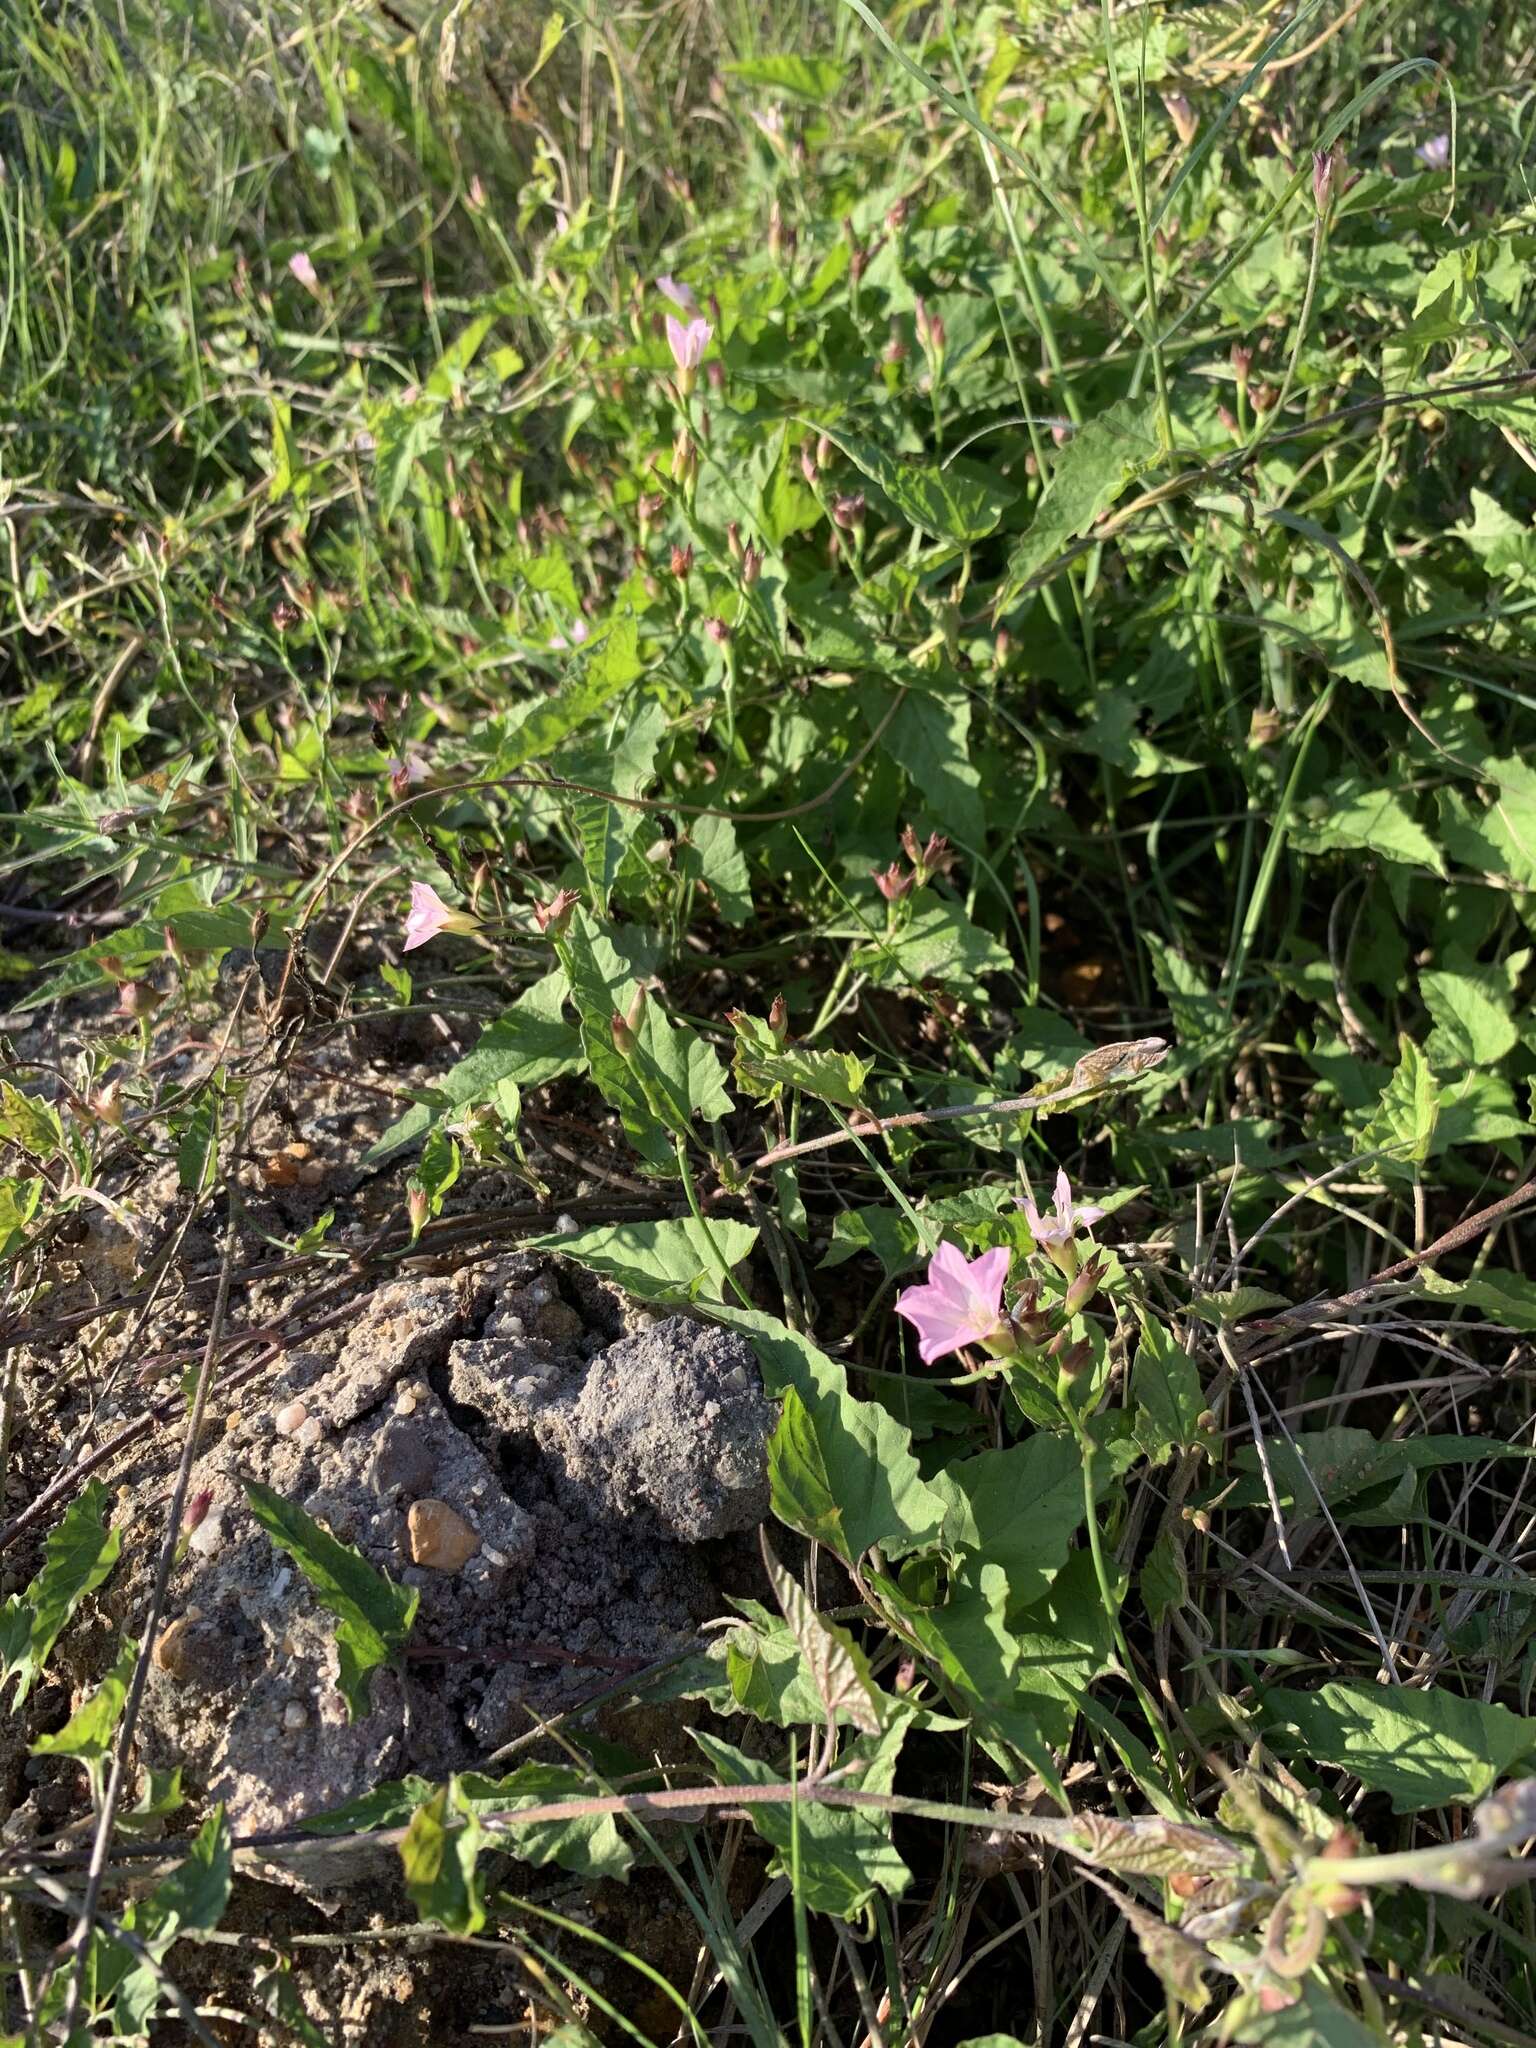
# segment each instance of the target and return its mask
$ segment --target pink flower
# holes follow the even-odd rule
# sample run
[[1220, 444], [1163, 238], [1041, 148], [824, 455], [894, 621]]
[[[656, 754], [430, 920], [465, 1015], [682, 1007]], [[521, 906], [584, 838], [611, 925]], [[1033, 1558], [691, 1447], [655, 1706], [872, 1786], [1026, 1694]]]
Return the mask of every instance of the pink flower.
[[291, 274], [303, 287], [312, 292], [318, 291], [318, 276], [312, 260], [307, 251], [298, 250], [289, 258], [288, 267]]
[[1036, 1243], [1044, 1247], [1063, 1246], [1070, 1243], [1079, 1229], [1087, 1228], [1103, 1216], [1105, 1210], [1095, 1205], [1074, 1206], [1068, 1175], [1059, 1168], [1055, 1184], [1055, 1209], [1042, 1217], [1032, 1198], [1022, 1198], [1020, 1202], [1030, 1234]]
[[1450, 137], [1447, 132], [1433, 137], [1415, 149], [1414, 155], [1429, 169], [1438, 171], [1446, 168], [1450, 158]]
[[667, 315], [665, 322], [667, 340], [679, 374], [679, 384], [685, 395], [692, 389], [697, 369], [713, 334], [711, 325], [700, 317], [692, 318], [686, 326], [672, 315]]
[[909, 1287], [897, 1297], [896, 1312], [918, 1329], [920, 1358], [926, 1365], [969, 1344], [984, 1343], [1007, 1329], [1001, 1300], [1011, 1258], [1008, 1248], [995, 1248], [969, 1262], [955, 1245], [941, 1243], [930, 1260], [926, 1284]]
[[667, 273], [658, 277], [656, 281], [657, 289], [682, 313], [691, 316], [697, 313], [697, 301], [690, 287]]
[[879, 891], [888, 902], [898, 901], [912, 889], [916, 878], [913, 874], [903, 871], [899, 863], [894, 861], [884, 870], [870, 871]]
[[402, 951], [409, 951], [420, 947], [443, 931], [467, 934], [477, 930], [480, 922], [471, 911], [450, 909], [430, 884], [416, 882], [411, 884], [411, 898]]

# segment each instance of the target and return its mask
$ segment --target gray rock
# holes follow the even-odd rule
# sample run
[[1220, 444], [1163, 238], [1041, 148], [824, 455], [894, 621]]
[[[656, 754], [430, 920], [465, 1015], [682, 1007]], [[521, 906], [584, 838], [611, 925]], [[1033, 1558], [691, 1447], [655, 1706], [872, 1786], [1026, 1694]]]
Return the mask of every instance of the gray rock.
[[429, 1493], [436, 1478], [437, 1460], [424, 1429], [411, 1418], [395, 1417], [380, 1433], [367, 1476], [373, 1490], [384, 1496], [399, 1494], [412, 1499]]

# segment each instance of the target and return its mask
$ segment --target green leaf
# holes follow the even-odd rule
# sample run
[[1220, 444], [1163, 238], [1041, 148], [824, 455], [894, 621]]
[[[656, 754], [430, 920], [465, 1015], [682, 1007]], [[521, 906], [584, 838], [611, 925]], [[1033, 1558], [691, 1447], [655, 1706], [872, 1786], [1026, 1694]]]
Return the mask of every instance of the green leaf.
[[[773, 1483], [784, 1509], [804, 1513], [810, 1522], [792, 1522], [812, 1534], [816, 1526], [836, 1527], [838, 1553], [852, 1561], [876, 1544], [891, 1557], [937, 1540], [947, 1503], [921, 1478], [908, 1431], [880, 1404], [861, 1402], [848, 1393], [845, 1370], [821, 1353], [809, 1340], [766, 1313], [727, 1306], [716, 1309], [717, 1318], [747, 1335], [754, 1343], [769, 1395], [783, 1398], [790, 1432], [783, 1445], [783, 1466]], [[770, 1447], [770, 1467], [784, 1429], [783, 1420]]]
[[1420, 1164], [1431, 1155], [1440, 1108], [1440, 1092], [1426, 1057], [1405, 1033], [1399, 1040], [1400, 1060], [1381, 1096], [1376, 1109], [1361, 1134], [1361, 1148], [1385, 1152], [1393, 1162], [1405, 1165]]
[[293, 1560], [322, 1602], [338, 1619], [339, 1686], [354, 1720], [370, 1710], [369, 1673], [399, 1656], [410, 1634], [419, 1601], [418, 1590], [397, 1587], [353, 1549], [338, 1542], [295, 1503], [289, 1502], [254, 1480], [244, 1480], [245, 1493], [258, 1522]]
[[1519, 1031], [1513, 1016], [1513, 989], [1529, 957], [1525, 951], [1492, 967], [1482, 967], [1452, 949], [1443, 967], [1422, 971], [1419, 978], [1420, 993], [1436, 1024], [1425, 1050], [1432, 1066], [1457, 1072], [1469, 1065], [1485, 1066], [1499, 1063], [1518, 1043]]
[[1273, 1689], [1263, 1694], [1264, 1712], [1274, 1731], [1294, 1737], [1299, 1754], [1317, 1763], [1343, 1766], [1369, 1788], [1389, 1793], [1395, 1813], [1411, 1813], [1430, 1807], [1474, 1802], [1536, 1748], [1536, 1719], [1521, 1716], [1500, 1705], [1472, 1700], [1437, 1687], [1429, 1690], [1362, 1683], [1331, 1683], [1312, 1693]]
[[561, 1014], [570, 989], [563, 970], [556, 969], [528, 988], [502, 1017], [484, 1031], [473, 1050], [433, 1086], [442, 1104], [418, 1104], [392, 1125], [364, 1156], [370, 1162], [383, 1158], [422, 1137], [442, 1115], [495, 1099], [500, 1084], [507, 1079], [526, 1089], [581, 1069], [583, 1061], [581, 1033]]
[[725, 70], [745, 84], [761, 86], [824, 105], [835, 93], [842, 82], [843, 68], [829, 59], [791, 53], [764, 55], [727, 64]]
[[1290, 828], [1295, 844], [1313, 852], [1362, 849], [1373, 851], [1388, 859], [1422, 867], [1440, 876], [1446, 871], [1439, 850], [1415, 818], [1403, 794], [1391, 787], [1366, 784], [1357, 779], [1344, 778], [1331, 785], [1326, 798], [1316, 798], [1317, 816], [1309, 815], [1305, 806]]
[[1118, 497], [1126, 484], [1146, 471], [1159, 457], [1154, 428], [1155, 406], [1151, 400], [1122, 400], [1085, 424], [1059, 453], [1050, 482], [1031, 525], [1010, 555], [1005, 590], [995, 604], [1002, 610], [1024, 587], [1068, 549]]
[[925, 891], [915, 904], [909, 920], [898, 929], [856, 949], [851, 966], [884, 987], [915, 988], [928, 981], [939, 982], [968, 996], [981, 997], [979, 975], [1009, 971], [1013, 962], [992, 937], [971, 923], [957, 903]]
[[888, 452], [884, 446], [836, 426], [821, 429], [894, 510], [913, 525], [935, 537], [966, 545], [991, 533], [1016, 494], [1012, 486], [984, 466], [959, 457], [940, 467], [904, 461]]
[[[862, 1911], [877, 1890], [898, 1897], [910, 1882], [910, 1873], [894, 1846], [890, 1816], [874, 1811], [789, 1802], [747, 1808], [751, 1825], [777, 1852], [769, 1870], [776, 1874], [796, 1868], [800, 1898], [807, 1908], [848, 1919]], [[838, 1758], [838, 1783], [889, 1794], [909, 1718], [903, 1714], [879, 1737], [861, 1737], [846, 1746]], [[723, 1784], [770, 1785], [784, 1782], [768, 1761], [752, 1756], [698, 1729], [690, 1731]]]
[[450, 1786], [442, 1786], [415, 1812], [399, 1848], [406, 1889], [423, 1919], [434, 1921], [452, 1933], [467, 1935], [478, 1933], [485, 1923], [485, 1908], [476, 1877], [476, 1861], [485, 1836], [474, 1811], [450, 1808]]
[[[616, 1816], [603, 1814], [533, 1822], [499, 1819], [493, 1832], [523, 1862], [538, 1866], [554, 1863], [583, 1877], [626, 1879], [635, 1853], [622, 1836]], [[519, 1808], [589, 1798], [598, 1790], [590, 1776], [569, 1765], [532, 1762], [496, 1780], [468, 1771], [455, 1779], [458, 1804], [476, 1814], [514, 1815]]]
[[766, 1020], [737, 1011], [731, 1018], [738, 1040], [732, 1070], [740, 1088], [757, 1100], [776, 1101], [788, 1087], [849, 1109], [859, 1106], [871, 1065], [851, 1053], [786, 1043], [780, 1046]]
[[686, 838], [678, 842], [675, 865], [679, 874], [705, 884], [723, 921], [737, 928], [752, 919], [753, 908], [748, 867], [739, 845], [734, 825], [727, 819], [707, 815], [690, 821]]
[[759, 1235], [756, 1228], [727, 1217], [710, 1218], [707, 1228], [693, 1216], [599, 1226], [571, 1235], [553, 1234], [527, 1241], [526, 1249], [555, 1251], [612, 1280], [630, 1293], [646, 1300], [685, 1305], [703, 1297], [718, 1296], [722, 1285], [716, 1254], [731, 1268], [749, 1255]]
[[185, 1859], [153, 1890], [140, 1923], [141, 1931], [153, 1921], [155, 1942], [162, 1954], [176, 1936], [187, 1930], [206, 1931], [216, 1928], [227, 1906], [232, 1886], [233, 1844], [225, 1809], [221, 1803], [214, 1806], [189, 1845]]
[[356, 1798], [322, 1813], [303, 1818], [298, 1824], [304, 1831], [320, 1835], [341, 1835], [404, 1825], [416, 1808], [431, 1796], [436, 1788], [431, 1781], [413, 1774], [402, 1779], [382, 1782]]
[[1143, 1317], [1132, 1376], [1132, 1392], [1136, 1407], [1134, 1427], [1137, 1439], [1150, 1459], [1160, 1462], [1172, 1448], [1189, 1449], [1200, 1443], [1198, 1418], [1205, 1408], [1198, 1369], [1187, 1351], [1176, 1343], [1166, 1325], [1154, 1317]]
[[1209, 2027], [1212, 2039], [1237, 2041], [1253, 2048], [1387, 2048], [1395, 2037], [1370, 2026], [1343, 2003], [1313, 1974], [1285, 1986], [1294, 1996], [1294, 2001], [1275, 2011], [1265, 2011], [1253, 1993], [1235, 1999]]
[[[954, 1462], [928, 1484], [951, 1503], [944, 1530], [945, 1547], [968, 1550], [1003, 1570], [1007, 1586], [1005, 1614], [1010, 1616], [1042, 1599], [1065, 1562], [1086, 1513], [1082, 1452], [1072, 1434], [1040, 1431], [1019, 1443]], [[1100, 1495], [1113, 1484], [1115, 1476], [1107, 1459], [1099, 1461]]]
[[86, 1596], [104, 1582], [118, 1559], [122, 1534], [104, 1524], [109, 1499], [102, 1482], [91, 1480], [46, 1541], [44, 1565], [23, 1596], [10, 1596], [0, 1612], [0, 1687], [13, 1676], [19, 1677], [14, 1705], [20, 1707], [64, 1627]]
[[844, 1718], [863, 1733], [878, 1736], [884, 1720], [881, 1695], [873, 1683], [868, 1658], [845, 1629], [819, 1615], [804, 1589], [764, 1543], [765, 1561], [774, 1593], [807, 1666], [830, 1726]]
[[111, 1751], [114, 1733], [122, 1714], [138, 1653], [137, 1645], [129, 1641], [122, 1649], [115, 1664], [92, 1693], [76, 1709], [62, 1729], [39, 1737], [31, 1744], [30, 1755], [72, 1755], [94, 1772]]
[[[985, 820], [971, 735], [972, 705], [969, 697], [958, 693], [940, 698], [912, 686], [881, 737], [884, 750], [905, 770], [924, 808], [964, 847], [980, 848], [985, 836]], [[871, 695], [868, 714], [872, 725], [883, 715], [889, 697], [883, 687], [878, 697]]]

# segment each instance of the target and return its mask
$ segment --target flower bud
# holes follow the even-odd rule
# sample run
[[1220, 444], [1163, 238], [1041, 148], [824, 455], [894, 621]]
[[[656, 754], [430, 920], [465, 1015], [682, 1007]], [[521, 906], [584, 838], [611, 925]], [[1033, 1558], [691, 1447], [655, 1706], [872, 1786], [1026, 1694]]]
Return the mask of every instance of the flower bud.
[[838, 496], [832, 503], [831, 514], [835, 523], [846, 530], [860, 530], [865, 522], [866, 501], [863, 493], [852, 493]]
[[1265, 414], [1273, 408], [1277, 394], [1273, 386], [1262, 383], [1253, 385], [1250, 392], [1250, 399], [1255, 412], [1260, 415]]
[[419, 1181], [413, 1180], [407, 1186], [407, 1210], [412, 1244], [417, 1241], [430, 1215], [430, 1199], [427, 1189]]
[[691, 543], [686, 545], [674, 543], [671, 549], [670, 562], [671, 574], [680, 580], [686, 578], [691, 569], [693, 561], [693, 549]]
[[1314, 151], [1312, 161], [1312, 189], [1315, 207], [1319, 216], [1326, 215], [1332, 202], [1336, 171], [1341, 160], [1341, 152], [1331, 149], [1327, 151]]
[[211, 1508], [214, 1496], [211, 1488], [204, 1488], [190, 1496], [185, 1505], [181, 1526], [183, 1534], [190, 1535], [203, 1521]]
[[743, 557], [743, 545], [741, 540], [740, 525], [738, 521], [733, 520], [728, 523], [727, 532], [727, 541], [728, 551], [732, 560], [739, 564]]
[[1223, 403], [1217, 406], [1218, 418], [1221, 424], [1234, 439], [1241, 438], [1241, 430], [1237, 417], [1229, 407]]
[[741, 579], [743, 584], [747, 589], [753, 587], [759, 579], [765, 558], [764, 553], [749, 542], [743, 550], [741, 565]]
[[120, 1127], [125, 1119], [121, 1100], [122, 1084], [119, 1079], [113, 1079], [94, 1092], [90, 1099], [89, 1107], [98, 1120], [113, 1127]]
[[1231, 363], [1239, 392], [1246, 391], [1251, 373], [1254, 352], [1251, 346], [1234, 343], [1231, 350]]
[[829, 436], [823, 432], [816, 442], [815, 457], [818, 467], [824, 470], [830, 465], [834, 452], [834, 445]]
[[802, 445], [800, 451], [800, 464], [806, 484], [814, 489], [818, 480], [819, 473], [812, 444], [808, 438]]
[[910, 201], [904, 196], [897, 199], [887, 210], [885, 217], [886, 226], [894, 232], [902, 228], [908, 219], [910, 211]]
[[1099, 1258], [1093, 1258], [1083, 1265], [1067, 1287], [1063, 1304], [1067, 1317], [1076, 1316], [1095, 1296], [1104, 1277], [1105, 1265]]
[[563, 888], [546, 904], [533, 905], [533, 916], [540, 932], [547, 936], [558, 937], [567, 930], [574, 908], [580, 899], [578, 891]]
[[646, 997], [644, 986], [637, 983], [624, 1020], [631, 1033], [638, 1033], [645, 1013]]
[[615, 1049], [626, 1061], [631, 1059], [637, 1049], [637, 1041], [631, 1028], [623, 1015], [615, 1010], [610, 1018], [610, 1028], [612, 1040]]
[[127, 980], [117, 982], [117, 997], [116, 1014], [128, 1020], [150, 1017], [163, 999], [148, 983]]
[[718, 617], [709, 617], [705, 623], [705, 631], [709, 639], [715, 644], [723, 647], [729, 645], [731, 640], [731, 630], [726, 621]]
[[993, 646], [993, 656], [995, 665], [999, 667], [1006, 665], [1011, 649], [1011, 638], [1007, 628], [999, 627], [995, 635]]
[[1198, 122], [1189, 100], [1181, 93], [1172, 92], [1162, 94], [1163, 103], [1174, 126], [1180, 142], [1186, 147], [1192, 142], [1198, 130]]
[[770, 1029], [777, 1043], [782, 1046], [788, 1038], [787, 1003], [781, 992], [775, 996], [769, 1010], [768, 1021]]

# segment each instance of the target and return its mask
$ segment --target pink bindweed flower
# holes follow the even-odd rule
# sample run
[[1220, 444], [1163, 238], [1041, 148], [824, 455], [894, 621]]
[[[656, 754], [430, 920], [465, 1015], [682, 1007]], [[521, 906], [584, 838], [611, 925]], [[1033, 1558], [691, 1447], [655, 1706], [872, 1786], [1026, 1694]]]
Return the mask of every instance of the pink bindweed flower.
[[904, 871], [898, 862], [892, 861], [885, 870], [872, 870], [872, 876], [881, 895], [889, 902], [899, 901], [910, 892], [916, 878], [912, 873]]
[[691, 317], [697, 313], [698, 307], [694, 293], [688, 285], [667, 273], [658, 277], [656, 281], [657, 288], [680, 312]]
[[956, 1350], [1011, 1335], [1001, 1299], [1012, 1255], [1006, 1247], [991, 1249], [970, 1262], [955, 1245], [941, 1242], [929, 1263], [927, 1283], [903, 1289], [896, 1302], [896, 1312], [914, 1325], [918, 1333], [920, 1359], [927, 1365]]
[[664, 320], [667, 339], [678, 373], [679, 385], [685, 396], [692, 390], [697, 370], [713, 334], [711, 325], [699, 316], [689, 320], [686, 326], [671, 314]]
[[1095, 1205], [1077, 1206], [1073, 1201], [1070, 1183], [1065, 1169], [1058, 1169], [1055, 1185], [1055, 1207], [1043, 1217], [1031, 1197], [1024, 1197], [1018, 1201], [1031, 1236], [1071, 1278], [1077, 1269], [1075, 1238], [1078, 1231], [1089, 1227], [1103, 1216], [1105, 1210]]
[[430, 884], [416, 882], [411, 884], [411, 897], [402, 950], [409, 951], [420, 947], [443, 931], [468, 934], [478, 931], [479, 919], [469, 910], [452, 910]]
[[389, 760], [388, 768], [391, 791], [396, 800], [401, 800], [414, 788], [429, 781], [431, 771], [428, 751], [421, 742], [407, 740], [403, 755]]
[[1415, 149], [1414, 154], [1429, 170], [1440, 171], [1447, 167], [1450, 157], [1450, 137], [1448, 133], [1442, 133], [1431, 138]]

